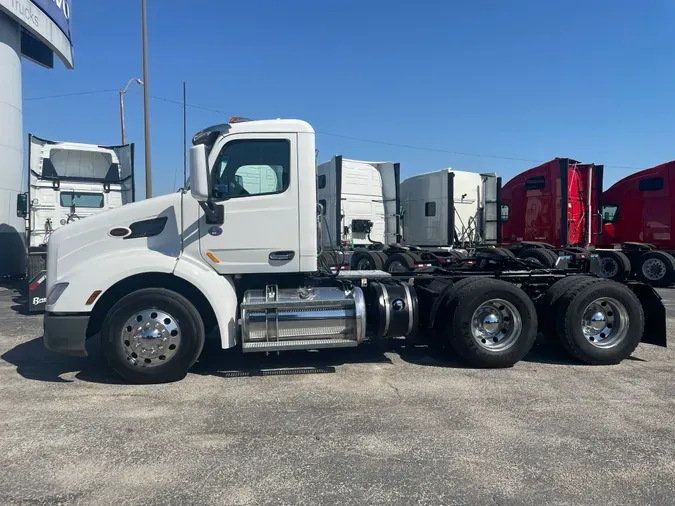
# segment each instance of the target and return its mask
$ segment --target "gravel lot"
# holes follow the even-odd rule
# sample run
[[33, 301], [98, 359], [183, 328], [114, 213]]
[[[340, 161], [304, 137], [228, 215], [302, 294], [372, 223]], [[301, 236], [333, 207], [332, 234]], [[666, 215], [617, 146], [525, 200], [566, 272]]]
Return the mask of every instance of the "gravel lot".
[[[273, 356], [242, 356], [213, 347], [182, 383], [153, 386], [125, 385], [107, 370], [96, 342], [91, 342], [89, 359], [75, 359], [48, 353], [41, 344], [42, 317], [21, 315], [21, 297], [9, 287], [0, 290], [0, 504], [117, 504], [275, 504], [472, 504], [481, 505], [674, 504], [675, 496], [675, 351], [642, 344], [631, 359], [618, 366], [596, 367], [574, 364], [545, 344], [539, 344], [526, 360], [509, 370], [472, 370], [435, 358], [424, 348], [385, 351], [375, 347]], [[675, 291], [662, 291], [670, 309], [675, 311]], [[670, 335], [675, 337], [673, 317], [668, 319]]]

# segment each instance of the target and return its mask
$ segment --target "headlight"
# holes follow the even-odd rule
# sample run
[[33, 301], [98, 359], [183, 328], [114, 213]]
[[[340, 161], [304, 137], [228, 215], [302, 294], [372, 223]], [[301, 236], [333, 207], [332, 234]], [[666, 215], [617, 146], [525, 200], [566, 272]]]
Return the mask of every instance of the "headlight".
[[49, 305], [55, 304], [58, 300], [67, 287], [68, 287], [69, 283], [65, 282], [63, 283], [59, 283], [53, 286], [47, 298], [46, 304]]

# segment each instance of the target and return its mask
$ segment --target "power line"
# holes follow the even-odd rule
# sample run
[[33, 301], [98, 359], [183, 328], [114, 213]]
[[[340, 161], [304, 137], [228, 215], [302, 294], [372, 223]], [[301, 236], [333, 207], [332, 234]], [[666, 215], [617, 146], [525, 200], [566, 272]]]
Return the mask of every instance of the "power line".
[[[318, 134], [350, 140], [407, 149], [412, 149], [420, 151], [433, 152], [462, 156], [492, 159], [508, 161], [518, 161], [530, 163], [543, 163], [547, 161], [527, 158], [503, 156], [450, 150], [390, 142], [376, 140], [333, 133], [320, 131], [316, 131]], [[28, 101], [67, 97], [112, 92], [117, 92], [117, 89], [106, 89], [73, 93], [27, 98], [23, 100]], [[185, 104], [189, 108], [210, 112], [224, 116], [228, 116], [224, 111], [191, 104]], [[642, 170], [643, 167], [626, 166], [618, 165], [605, 165], [605, 168], [610, 168], [628, 170]], [[179, 105], [183, 105], [184, 102], [153, 95], [150, 98]]]
[[98, 90], [79, 92], [62, 94], [42, 96], [26, 98], [23, 99], [26, 101], [32, 101], [48, 99], [87, 95], [105, 93], [119, 91], [116, 89], [106, 89], [102, 90]]
[[437, 152], [456, 155], [475, 157], [515, 161], [520, 161], [536, 163], [543, 163], [543, 161], [524, 158], [500, 156], [465, 152], [454, 151], [441, 149], [394, 143], [369, 139], [354, 137], [326, 132], [316, 131], [319, 134], [352, 140], [383, 145], [426, 151], [433, 152]]

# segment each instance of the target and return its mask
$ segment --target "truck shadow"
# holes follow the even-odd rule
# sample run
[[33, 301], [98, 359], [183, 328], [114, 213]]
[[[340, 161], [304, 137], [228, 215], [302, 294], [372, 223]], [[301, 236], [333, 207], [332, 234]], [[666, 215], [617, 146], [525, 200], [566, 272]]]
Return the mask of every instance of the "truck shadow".
[[336, 372], [336, 366], [352, 363], [386, 363], [391, 364], [391, 360], [384, 353], [387, 349], [372, 343], [366, 343], [356, 348], [350, 348], [310, 351], [302, 350], [279, 353], [273, 352], [268, 355], [259, 353], [242, 354], [240, 349], [222, 350], [219, 341], [212, 340], [205, 345], [205, 349], [197, 363], [191, 368], [190, 373], [228, 378], [243, 377], [266, 376], [304, 375], [313, 374], [330, 374]]
[[10, 306], [10, 310], [22, 315], [28, 315], [28, 298], [26, 282], [22, 280], [13, 280], [9, 281], [4, 281], [0, 283], [0, 287], [13, 293], [11, 300], [14, 304]]
[[74, 373], [76, 379], [89, 382], [107, 384], [124, 384], [125, 382], [110, 369], [103, 358], [98, 340], [94, 339], [87, 342], [87, 350], [90, 357], [71, 357], [51, 352], [44, 347], [42, 336], [20, 344], [3, 354], [0, 358], [16, 367], [16, 372], [24, 378], [37, 381], [61, 383], [70, 383], [74, 380], [62, 378], [63, 374]]
[[[318, 352], [298, 351], [266, 355], [258, 353], [252, 354], [242, 354], [240, 349], [222, 350], [219, 341], [208, 340], [198, 362], [191, 369], [189, 374], [194, 374], [229, 378], [240, 377], [324, 374], [336, 372], [336, 366], [351, 363], [390, 363], [381, 346], [365, 344], [358, 348], [327, 350]], [[125, 380], [119, 377], [106, 363], [101, 350], [100, 341], [96, 338], [88, 339], [87, 344], [88, 357], [71, 357], [51, 352], [44, 347], [42, 336], [20, 344], [3, 354], [0, 359], [15, 366], [18, 374], [27, 379], [45, 382], [70, 383], [75, 380], [61, 376], [73, 373], [76, 380], [102, 384], [128, 384]]]
[[14, 304], [10, 306], [10, 309], [19, 314], [24, 316], [28, 315], [28, 299], [26, 295], [19, 294], [13, 297], [12, 301]]
[[[266, 355], [260, 353], [244, 354], [239, 349], [221, 350], [219, 341], [209, 339], [199, 360], [188, 373], [193, 374], [226, 378], [323, 374], [335, 373], [339, 365], [376, 363], [393, 364], [385, 352], [394, 352], [405, 362], [421, 366], [464, 369], [468, 368], [452, 352], [423, 345], [366, 343], [356, 348], [309, 351], [289, 351], [279, 354], [273, 353]], [[102, 384], [128, 384], [109, 368], [103, 357], [99, 340], [95, 338], [87, 341], [88, 357], [70, 357], [51, 352], [44, 347], [42, 336], [20, 344], [3, 354], [0, 359], [15, 366], [18, 374], [27, 379], [46, 382], [70, 383], [75, 380], [63, 378], [64, 374], [73, 374], [76, 380]], [[556, 345], [540, 338], [530, 353], [524, 358], [523, 362], [558, 365], [584, 365], [572, 359]], [[644, 361], [635, 356], [628, 360]]]

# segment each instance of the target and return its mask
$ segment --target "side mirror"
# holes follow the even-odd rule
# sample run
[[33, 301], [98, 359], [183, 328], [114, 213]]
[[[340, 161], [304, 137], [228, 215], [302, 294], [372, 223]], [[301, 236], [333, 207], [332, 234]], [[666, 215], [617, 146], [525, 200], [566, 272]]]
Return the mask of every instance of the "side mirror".
[[203, 143], [190, 148], [190, 188], [193, 198], [200, 202], [204, 202], [208, 201], [210, 196], [209, 185], [209, 174], [206, 147]]
[[28, 193], [17, 194], [17, 200], [16, 209], [17, 217], [26, 218], [28, 215]]

